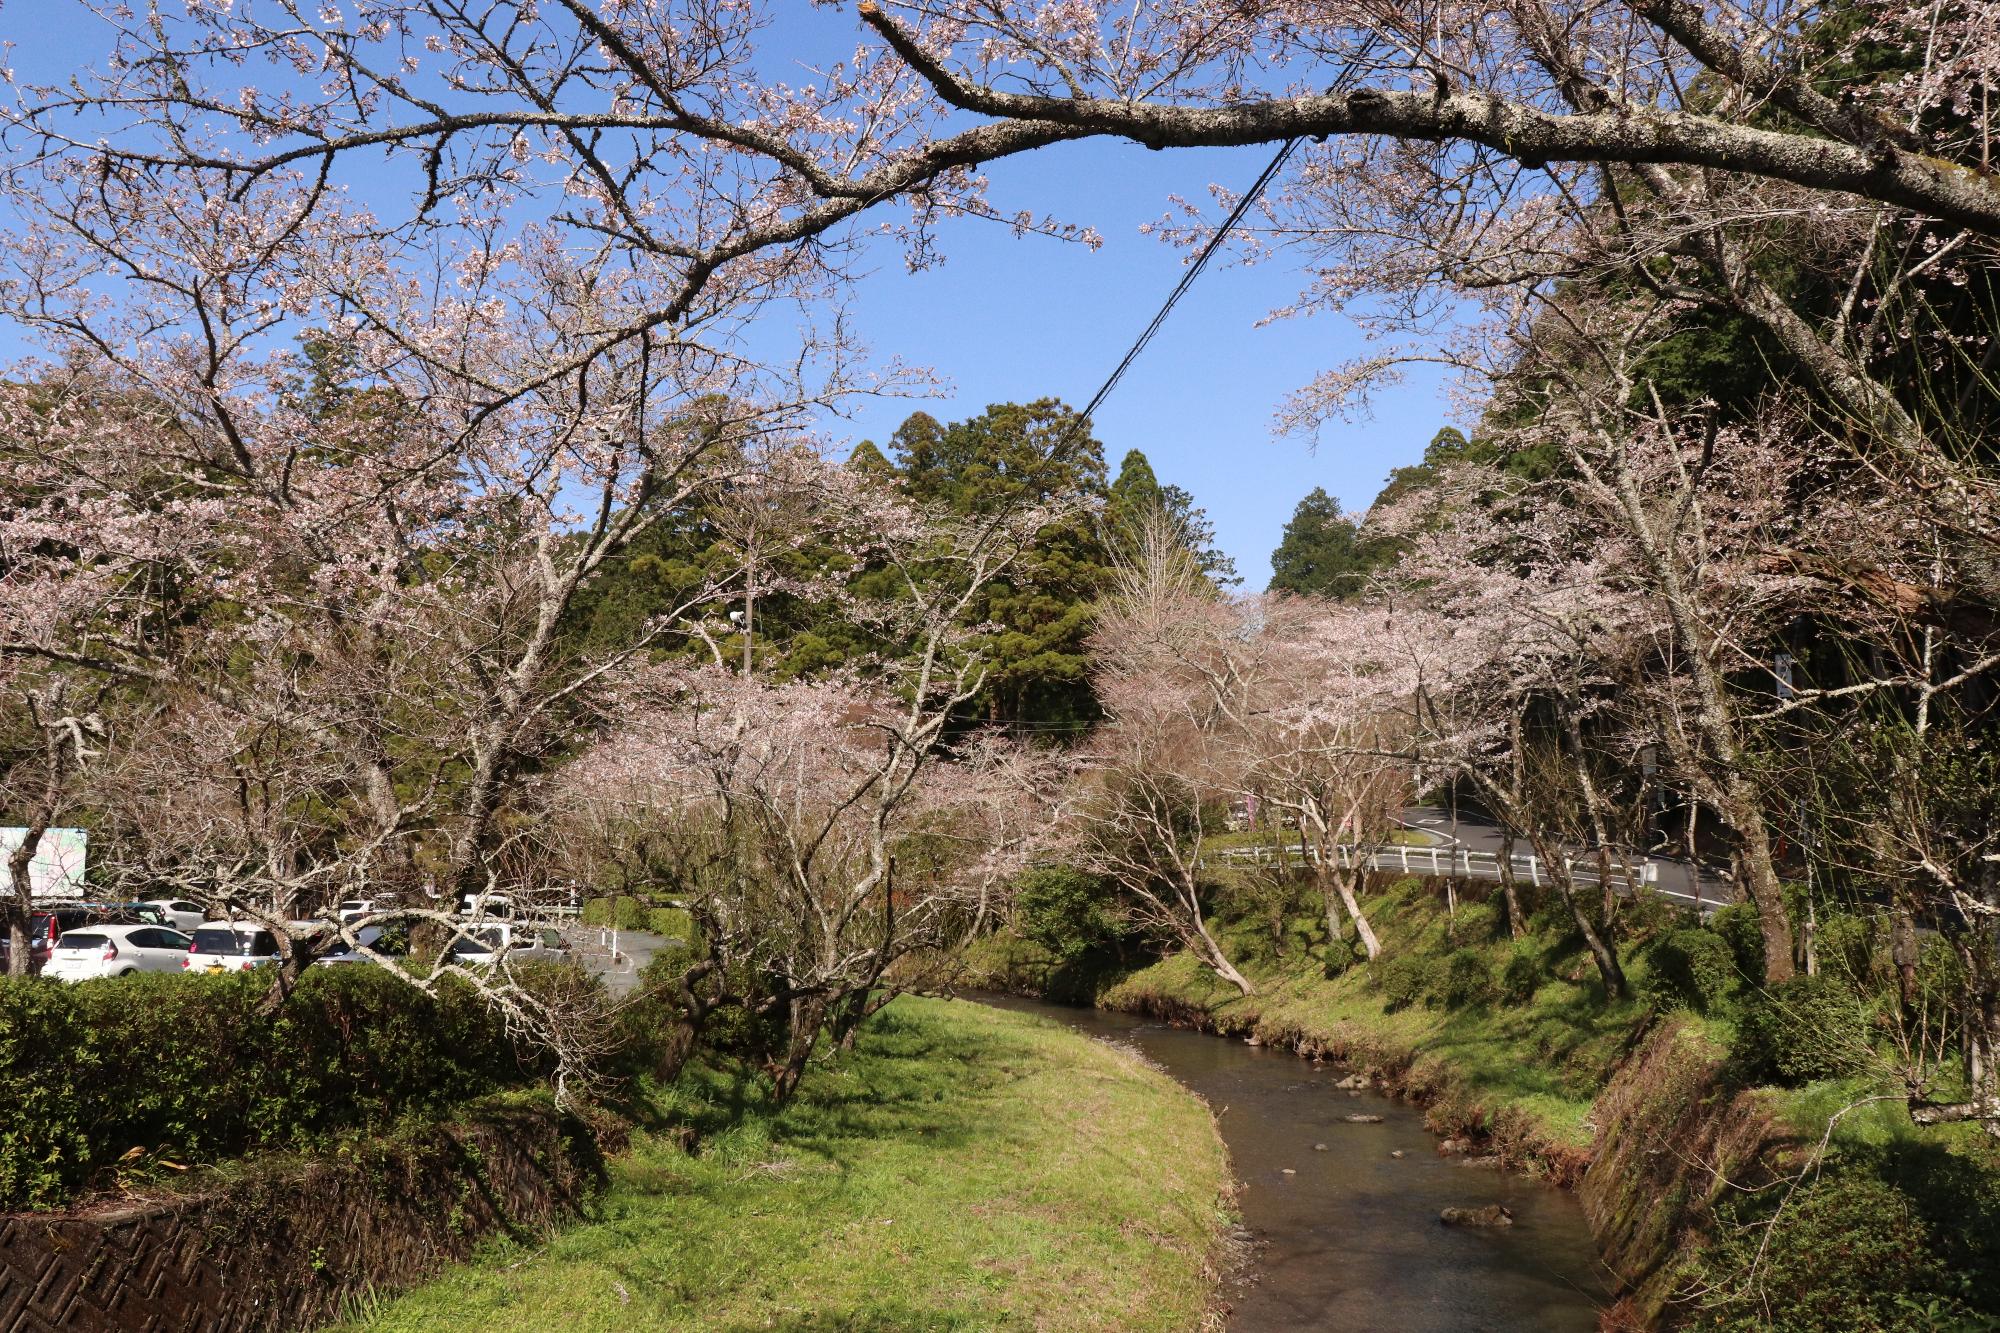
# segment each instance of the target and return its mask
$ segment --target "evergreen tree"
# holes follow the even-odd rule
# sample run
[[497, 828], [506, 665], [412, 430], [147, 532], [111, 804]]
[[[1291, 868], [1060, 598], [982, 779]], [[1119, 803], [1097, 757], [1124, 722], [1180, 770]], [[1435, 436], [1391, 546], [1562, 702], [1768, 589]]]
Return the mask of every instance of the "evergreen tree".
[[[978, 645], [990, 664], [982, 705], [989, 720], [1013, 722], [1046, 734], [1084, 728], [1101, 714], [1088, 678], [1089, 659], [1083, 647], [1096, 601], [1108, 585], [1113, 557], [1094, 515], [1080, 514], [1050, 527], [1005, 577], [995, 582], [972, 613], [974, 622], [995, 626]], [[988, 512], [1000, 504], [1080, 495], [1108, 498], [1102, 447], [1073, 410], [1051, 398], [1027, 404], [998, 404], [979, 416], [945, 426], [921, 412], [906, 420], [891, 440], [910, 494], [967, 514]]]
[[1138, 532], [1148, 513], [1161, 512], [1182, 534], [1201, 571], [1222, 587], [1240, 583], [1233, 560], [1214, 546], [1214, 527], [1203, 509], [1195, 504], [1191, 493], [1178, 486], [1160, 484], [1147, 458], [1139, 449], [1131, 449], [1124, 457], [1117, 478], [1111, 483], [1104, 524], [1114, 551], [1122, 555], [1136, 549]]
[[845, 463], [846, 468], [863, 475], [880, 480], [892, 479], [896, 474], [895, 466], [872, 440], [863, 440], [854, 447]]
[[1298, 504], [1271, 559], [1273, 574], [1268, 591], [1342, 598], [1354, 596], [1378, 561], [1370, 544], [1361, 539], [1357, 517], [1344, 513], [1338, 501], [1317, 487]]

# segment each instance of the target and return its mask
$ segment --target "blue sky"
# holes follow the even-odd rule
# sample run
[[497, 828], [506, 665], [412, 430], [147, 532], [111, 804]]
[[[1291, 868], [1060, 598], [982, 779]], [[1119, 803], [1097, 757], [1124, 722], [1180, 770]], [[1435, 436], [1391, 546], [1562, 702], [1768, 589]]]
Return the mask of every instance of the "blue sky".
[[[1133, 145], [1106, 141], [1064, 145], [993, 167], [991, 201], [1004, 216], [1022, 208], [1097, 228], [1105, 243], [1095, 251], [974, 219], [956, 221], [941, 232], [946, 263], [912, 276], [897, 250], [886, 246], [856, 292], [851, 314], [876, 355], [926, 365], [949, 381], [945, 397], [925, 401], [865, 400], [827, 427], [837, 440], [886, 439], [910, 412], [921, 409], [947, 421], [975, 414], [991, 403], [1056, 396], [1078, 407], [1092, 394], [1180, 276], [1183, 253], [1139, 232], [1166, 211], [1169, 195], [1204, 199], [1210, 181], [1241, 189], [1263, 169], [1269, 149], [1151, 152]], [[1096, 430], [1113, 468], [1129, 447], [1144, 449], [1162, 480], [1188, 488], [1216, 523], [1218, 540], [1253, 590], [1269, 579], [1268, 556], [1298, 499], [1320, 485], [1350, 508], [1366, 508], [1390, 469], [1415, 460], [1446, 416], [1439, 375], [1415, 369], [1406, 384], [1376, 394], [1372, 421], [1328, 428], [1318, 446], [1271, 434], [1271, 414], [1283, 397], [1315, 373], [1364, 351], [1361, 334], [1344, 319], [1321, 317], [1256, 327], [1266, 312], [1293, 299], [1301, 278], [1283, 262], [1242, 269], [1218, 262], [1206, 272], [1098, 414]], [[39, 35], [10, 53], [27, 78], [61, 77], [78, 64], [103, 58], [109, 33], [74, 0], [0, 0], [8, 30]], [[850, 10], [777, 5], [772, 73], [798, 79], [787, 58], [826, 63], [848, 54], [862, 33]], [[0, 357], [21, 346], [0, 327]], [[370, 184], [358, 174], [349, 183], [367, 196]]]
[[[991, 403], [1057, 396], [1078, 407], [1090, 397], [1180, 277], [1183, 253], [1138, 231], [1165, 212], [1168, 196], [1203, 197], [1211, 179], [1240, 189], [1263, 169], [1269, 149], [1155, 153], [1126, 143], [1063, 145], [993, 169], [991, 199], [1003, 215], [1024, 207], [1097, 227], [1105, 242], [1097, 251], [1036, 236], [1017, 239], [1005, 225], [966, 219], [943, 233], [946, 264], [912, 276], [889, 254], [858, 289], [855, 312], [859, 328], [876, 353], [924, 363], [951, 380], [949, 396], [934, 402], [871, 401], [834, 430], [881, 441], [914, 409], [948, 420], [975, 414]], [[1373, 421], [1328, 428], [1318, 446], [1272, 434], [1271, 415], [1282, 398], [1320, 370], [1364, 352], [1361, 334], [1345, 319], [1320, 317], [1256, 326], [1265, 313], [1295, 297], [1301, 279], [1289, 266], [1225, 267], [1217, 258], [1098, 413], [1096, 433], [1114, 470], [1127, 448], [1144, 449], [1161, 480], [1187, 487], [1216, 522], [1219, 542], [1254, 590], [1269, 578], [1268, 557], [1297, 501], [1318, 485], [1352, 508], [1366, 508], [1391, 468], [1414, 461], [1447, 416], [1437, 374], [1413, 373], [1405, 384], [1376, 394]]]

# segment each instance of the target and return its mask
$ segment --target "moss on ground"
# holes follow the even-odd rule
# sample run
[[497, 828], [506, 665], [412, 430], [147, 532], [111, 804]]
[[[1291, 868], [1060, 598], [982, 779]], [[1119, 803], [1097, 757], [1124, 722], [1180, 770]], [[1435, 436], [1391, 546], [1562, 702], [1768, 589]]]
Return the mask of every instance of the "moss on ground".
[[694, 1127], [699, 1148], [689, 1154], [669, 1132], [644, 1137], [618, 1162], [596, 1218], [536, 1248], [511, 1243], [372, 1313], [358, 1327], [380, 1330], [845, 1329], [1191, 1329], [1203, 1323], [1214, 1290], [1216, 1249], [1227, 1224], [1227, 1157], [1205, 1106], [1141, 1060], [1042, 1019], [963, 1003], [904, 998], [877, 1017], [854, 1052], [809, 1077], [791, 1106], [772, 1114], [753, 1078], [721, 1067], [694, 1071], [657, 1098], [665, 1122]]

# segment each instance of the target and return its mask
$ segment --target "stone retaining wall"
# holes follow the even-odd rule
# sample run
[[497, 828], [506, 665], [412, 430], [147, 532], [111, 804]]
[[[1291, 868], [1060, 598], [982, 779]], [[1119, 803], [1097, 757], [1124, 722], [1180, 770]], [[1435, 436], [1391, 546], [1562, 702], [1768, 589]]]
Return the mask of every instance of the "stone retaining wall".
[[82, 1205], [62, 1212], [0, 1214], [0, 1333], [298, 1330], [336, 1319], [362, 1297], [404, 1289], [468, 1254], [479, 1240], [496, 1233], [533, 1237], [577, 1212], [603, 1181], [599, 1134], [548, 1105], [518, 1103], [479, 1110], [450, 1125], [346, 1148], [328, 1160], [259, 1167], [174, 1196]]

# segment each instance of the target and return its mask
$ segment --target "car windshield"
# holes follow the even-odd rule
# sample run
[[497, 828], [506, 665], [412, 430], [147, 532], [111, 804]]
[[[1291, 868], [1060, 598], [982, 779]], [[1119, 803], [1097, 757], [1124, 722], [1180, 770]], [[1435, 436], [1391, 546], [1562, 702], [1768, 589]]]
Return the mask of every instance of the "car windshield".
[[459, 935], [452, 942], [451, 951], [455, 953], [479, 953], [490, 952], [504, 947], [506, 943], [506, 932], [499, 929], [486, 929]]
[[267, 930], [232, 930], [218, 927], [197, 929], [193, 937], [192, 952], [249, 956], [267, 956], [277, 954], [275, 937]]
[[60, 937], [56, 947], [60, 949], [87, 950], [99, 950], [105, 947], [109, 939], [103, 934], [80, 932], [70, 932]]
[[170, 924], [165, 912], [160, 908], [151, 904], [142, 904], [132, 909], [133, 913], [141, 922], [157, 925], [165, 925]]

